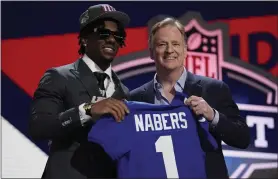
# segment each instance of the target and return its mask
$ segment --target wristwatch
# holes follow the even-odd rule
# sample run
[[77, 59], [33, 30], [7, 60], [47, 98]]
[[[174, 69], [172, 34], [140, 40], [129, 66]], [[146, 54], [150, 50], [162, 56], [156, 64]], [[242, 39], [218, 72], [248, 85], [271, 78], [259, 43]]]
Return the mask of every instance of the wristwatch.
[[83, 107], [85, 111], [85, 114], [91, 116], [91, 110], [93, 103], [85, 103], [85, 105]]

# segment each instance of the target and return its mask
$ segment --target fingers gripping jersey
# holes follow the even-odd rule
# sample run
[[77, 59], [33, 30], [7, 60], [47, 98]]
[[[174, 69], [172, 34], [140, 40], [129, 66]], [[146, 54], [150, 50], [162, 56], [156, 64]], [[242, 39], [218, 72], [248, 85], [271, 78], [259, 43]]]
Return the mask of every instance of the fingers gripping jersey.
[[[126, 116], [124, 121], [120, 123], [115, 122], [114, 118], [106, 116], [99, 120], [92, 128], [88, 135], [88, 140], [100, 144], [113, 160], [118, 160], [118, 177], [123, 178], [206, 178], [205, 165], [205, 157], [204, 146], [201, 147], [202, 140], [205, 140], [213, 149], [217, 149], [217, 144], [208, 131], [208, 122], [201, 123], [194, 119], [190, 110], [183, 102], [184, 95], [176, 95], [171, 105], [157, 105], [139, 102], [126, 102], [130, 111], [130, 115]], [[199, 137], [198, 131], [202, 130], [202, 137]]]

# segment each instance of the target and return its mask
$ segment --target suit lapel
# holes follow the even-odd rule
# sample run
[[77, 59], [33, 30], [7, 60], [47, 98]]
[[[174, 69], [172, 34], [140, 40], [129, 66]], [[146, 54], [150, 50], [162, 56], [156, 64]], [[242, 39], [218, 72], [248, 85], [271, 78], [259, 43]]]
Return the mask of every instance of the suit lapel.
[[193, 95], [201, 97], [202, 95], [202, 86], [200, 84], [201, 81], [196, 79], [195, 75], [188, 71], [187, 72], [187, 77], [184, 88], [184, 92], [189, 96]]
[[75, 68], [70, 70], [80, 81], [83, 85], [87, 91], [90, 97], [93, 98], [93, 96], [101, 96], [100, 92], [98, 88], [97, 81], [96, 77], [95, 77], [89, 68], [82, 59], [79, 59], [79, 60], [75, 62], [74, 67]]
[[149, 103], [154, 104], [154, 100], [155, 96], [154, 91], [154, 82], [153, 80], [148, 83], [146, 85], [144, 89], [145, 90], [143, 94], [142, 92], [142, 99], [144, 100], [141, 100]]
[[116, 99], [126, 99], [128, 96], [124, 90], [123, 89], [125, 88], [123, 84], [122, 84], [117, 76], [114, 72], [113, 70], [112, 73], [112, 77], [115, 84], [115, 91], [111, 97], [115, 98]]

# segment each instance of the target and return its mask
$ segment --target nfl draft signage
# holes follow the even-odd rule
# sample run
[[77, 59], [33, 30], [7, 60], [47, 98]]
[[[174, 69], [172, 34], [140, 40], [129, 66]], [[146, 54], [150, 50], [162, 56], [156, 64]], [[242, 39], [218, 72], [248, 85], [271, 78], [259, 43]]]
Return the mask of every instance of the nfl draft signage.
[[[277, 157], [278, 145], [277, 140], [278, 132], [277, 128], [278, 98], [277, 79], [269, 74], [262, 71], [249, 64], [230, 56], [229, 40], [228, 33], [229, 27], [224, 23], [206, 23], [202, 18], [200, 14], [195, 12], [189, 12], [179, 19], [185, 26], [188, 48], [188, 55], [185, 61], [185, 65], [188, 70], [196, 74], [218, 79], [223, 81], [229, 85], [232, 95], [238, 106], [250, 129], [251, 136], [251, 142], [247, 150], [241, 150], [236, 148], [230, 147], [223, 143], [223, 150], [230, 177], [233, 178], [250, 178], [256, 176], [264, 176], [259, 173], [267, 171], [267, 175], [271, 175], [271, 173], [277, 169]], [[155, 73], [154, 61], [150, 58], [147, 48], [145, 51], [133, 53], [120, 57], [115, 62], [113, 68], [126, 85], [131, 89], [139, 86], [152, 79]], [[162, 18], [158, 16], [150, 20], [150, 24]]]

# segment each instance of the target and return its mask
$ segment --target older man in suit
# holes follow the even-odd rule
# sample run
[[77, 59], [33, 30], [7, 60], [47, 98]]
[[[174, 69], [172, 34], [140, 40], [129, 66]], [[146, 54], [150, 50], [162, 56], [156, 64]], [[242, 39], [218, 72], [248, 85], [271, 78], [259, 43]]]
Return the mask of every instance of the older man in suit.
[[245, 149], [249, 144], [249, 129], [245, 122], [240, 116], [238, 108], [231, 96], [228, 86], [223, 82], [218, 80], [192, 74], [184, 68], [184, 60], [187, 53], [184, 26], [178, 21], [172, 18], [167, 18], [153, 25], [149, 37], [150, 56], [155, 62], [157, 72], [153, 80], [136, 89], [131, 92], [131, 100], [140, 101], [158, 104], [170, 104], [174, 96], [176, 91], [186, 93], [190, 97], [186, 100], [185, 105], [189, 105], [193, 112], [196, 119], [200, 122], [208, 121], [209, 125], [209, 130], [216, 140], [218, 144], [218, 150], [212, 149], [209, 144], [202, 135], [202, 131], [198, 131], [202, 148], [206, 153], [206, 157], [205, 162], [207, 178], [228, 178], [228, 175], [221, 146], [221, 140], [231, 146]]
[[115, 10], [115, 8], [107, 4], [102, 4], [90, 7], [80, 16], [80, 25], [79, 42], [80, 46], [79, 53], [83, 56], [75, 62], [67, 65], [49, 69], [44, 74], [34, 94], [30, 124], [30, 132], [32, 137], [36, 139], [50, 141], [50, 154], [42, 178], [47, 179], [82, 179], [94, 177], [116, 177], [114, 164], [101, 148], [96, 145], [88, 143], [87, 138], [87, 134], [94, 122], [101, 116], [105, 114], [112, 114], [118, 122], [129, 112], [122, 100], [128, 98], [129, 94], [129, 90], [121, 83], [111, 68], [111, 63], [116, 55], [119, 48], [124, 47], [126, 34], [124, 29], [129, 22], [129, 18], [127, 14]]

